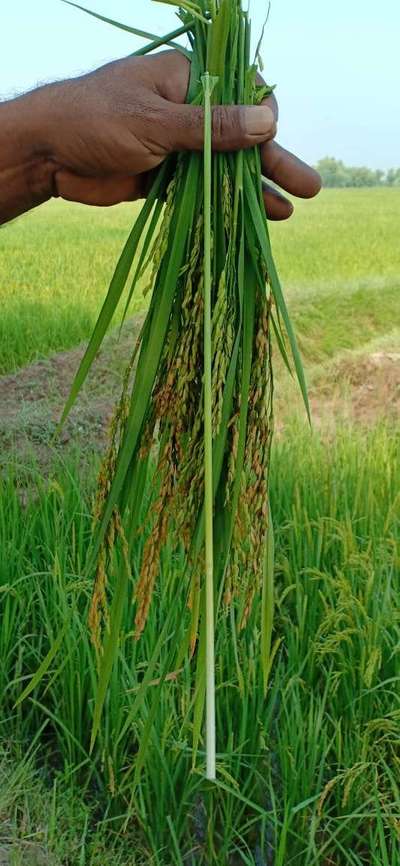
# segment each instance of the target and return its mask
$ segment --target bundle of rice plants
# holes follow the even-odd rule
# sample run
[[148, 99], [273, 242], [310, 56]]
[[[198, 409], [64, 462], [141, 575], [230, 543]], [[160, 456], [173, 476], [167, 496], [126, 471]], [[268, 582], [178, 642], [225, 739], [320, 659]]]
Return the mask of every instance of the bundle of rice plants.
[[[272, 336], [289, 367], [294, 366], [307, 405], [306, 387], [296, 342], [271, 252], [262, 188], [261, 160], [258, 148], [227, 154], [211, 152], [212, 103], [257, 105], [272, 91], [257, 81], [257, 66], [250, 59], [250, 21], [239, 0], [183, 0], [178, 8], [182, 26], [164, 39], [153, 38], [142, 54], [187, 33], [190, 41], [191, 75], [187, 101], [204, 107], [204, 154], [182, 152], [167, 159], [160, 169], [122, 253], [92, 337], [76, 377], [62, 420], [67, 416], [94, 360], [133, 269], [127, 305], [147, 265], [151, 263], [151, 297], [147, 316], [125, 376], [122, 394], [112, 424], [109, 448], [101, 468], [95, 510], [92, 559], [96, 571], [90, 625], [99, 661], [99, 679], [93, 733], [95, 739], [120, 636], [122, 613], [131, 581], [131, 551], [141, 534], [144, 540], [140, 573], [134, 577], [135, 635], [138, 640], [145, 629], [164, 555], [183, 554], [185, 567], [168, 571], [168, 593], [185, 595], [189, 612], [184, 641], [174, 651], [176, 668], [196, 654], [195, 695], [195, 754], [206, 704], [207, 778], [214, 779], [216, 771], [214, 669], [214, 623], [230, 609], [235, 629], [246, 629], [256, 597], [261, 594], [260, 656], [266, 687], [270, 665], [273, 609], [273, 537], [268, 494], [269, 465], [273, 422]], [[153, 658], [141, 687], [145, 689], [154, 669]]]

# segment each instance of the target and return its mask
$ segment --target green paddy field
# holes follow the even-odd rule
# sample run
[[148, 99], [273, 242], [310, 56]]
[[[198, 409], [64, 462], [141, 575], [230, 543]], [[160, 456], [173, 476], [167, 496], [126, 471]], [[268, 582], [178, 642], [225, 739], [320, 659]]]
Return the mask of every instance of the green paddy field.
[[[276, 533], [276, 582], [275, 655], [268, 695], [264, 697], [259, 666], [257, 615], [247, 634], [235, 636], [229, 618], [221, 623], [217, 644], [218, 784], [212, 791], [191, 764], [192, 696], [187, 668], [164, 684], [139, 785], [134, 784], [139, 741], [153, 707], [154, 690], [150, 688], [132, 720], [138, 687], [161, 629], [176, 599], [157, 597], [145, 637], [139, 644], [129, 638], [122, 643], [97, 746], [91, 755], [89, 747], [96, 669], [85, 620], [92, 586], [85, 568], [90, 532], [90, 511], [103, 424], [118, 393], [122, 363], [136, 326], [134, 318], [118, 341], [112, 336], [63, 442], [53, 444], [54, 424], [79, 356], [78, 345], [88, 339], [122, 244], [138, 209], [132, 204], [103, 212], [55, 202], [0, 230], [0, 812], [0, 866], [328, 866], [400, 866], [400, 245], [400, 189], [325, 190], [316, 201], [298, 203], [291, 223], [271, 226], [275, 253], [308, 370], [314, 426], [308, 429], [298, 397], [277, 365], [277, 425], [270, 492]], [[23, 704], [15, 702], [52, 647], [54, 652], [44, 676]], [[145, 309], [146, 298], [139, 296], [132, 305], [133, 318]], [[132, 606], [126, 605], [126, 631], [133, 622]], [[179, 634], [169, 631], [162, 655]], [[164, 568], [180, 567], [172, 559]]]
[[[400, 251], [399, 242], [400, 188], [326, 190], [314, 201], [296, 203], [295, 216], [286, 224], [271, 224], [275, 254], [286, 291], [306, 353], [313, 361], [332, 356], [343, 348], [357, 348], [370, 338], [383, 337], [398, 324], [400, 307]], [[75, 345], [89, 336], [117, 258], [139, 206], [130, 204], [106, 210], [84, 208], [55, 201], [0, 230], [0, 295], [2, 310], [0, 326], [0, 371], [6, 372], [37, 358]], [[142, 297], [136, 297], [132, 313], [146, 306]]]

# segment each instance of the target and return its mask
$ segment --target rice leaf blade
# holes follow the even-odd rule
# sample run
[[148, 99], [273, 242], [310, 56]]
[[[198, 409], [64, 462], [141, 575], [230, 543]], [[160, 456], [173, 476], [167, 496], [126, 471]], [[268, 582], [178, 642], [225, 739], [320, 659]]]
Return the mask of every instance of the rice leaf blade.
[[274, 531], [272, 518], [271, 507], [269, 506], [268, 524], [266, 541], [261, 604], [261, 656], [264, 687], [264, 694], [267, 692], [270, 669], [273, 622], [274, 618], [274, 576], [275, 554]]
[[206, 696], [206, 623], [205, 594], [204, 589], [201, 594], [201, 619], [200, 632], [197, 653], [197, 660], [195, 682], [194, 717], [193, 722], [192, 747], [192, 769], [196, 765], [198, 750], [201, 737], [205, 706]]
[[129, 466], [136, 451], [137, 445], [144, 420], [148, 403], [161, 357], [173, 301], [175, 287], [178, 280], [189, 236], [192, 230], [200, 164], [197, 155], [191, 155], [178, 210], [175, 229], [172, 233], [172, 243], [168, 258], [160, 275], [160, 289], [158, 293], [159, 303], [154, 308], [152, 321], [145, 353], [141, 352], [136, 373], [135, 396], [132, 401], [124, 437], [120, 450], [118, 463], [102, 518], [94, 540], [93, 558], [97, 557], [102, 541], [123, 486]]
[[72, 618], [72, 610], [64, 625], [56, 639], [52, 644], [51, 648], [26, 687], [18, 698], [13, 707], [16, 708], [23, 703], [39, 684], [49, 669], [53, 661], [57, 655], [68, 632]]
[[159, 173], [138, 218], [135, 223], [125, 244], [113, 277], [105, 300], [87, 348], [76, 375], [59, 424], [58, 431], [62, 428], [78, 396], [98, 352], [116, 310], [127, 281], [137, 247], [155, 202], [163, 186], [169, 168], [165, 163]]
[[271, 321], [276, 339], [278, 344], [279, 351], [286, 367], [290, 375], [293, 376], [293, 372], [286, 349], [283, 336], [279, 324], [275, 320], [273, 313], [271, 313]]
[[[171, 44], [172, 40], [188, 32], [192, 24], [182, 26], [163, 37], [159, 37], [155, 34], [122, 23], [87, 8], [71, 0], [62, 0], [62, 2], [75, 8], [91, 16], [100, 21], [108, 24], [138, 37], [151, 40], [151, 47], [146, 50], [152, 50], [165, 44]], [[178, 45], [176, 47], [180, 49], [182, 47]]]
[[132, 280], [121, 321], [120, 326], [120, 334], [123, 327], [129, 308], [134, 292], [137, 286], [137, 282], [140, 278], [142, 271], [145, 266], [146, 258], [152, 243], [156, 244], [156, 234], [163, 207], [163, 203], [161, 199], [158, 199], [155, 205], [154, 211], [146, 234], [142, 249]]
[[[156, 666], [159, 660], [163, 645], [167, 638], [168, 632], [171, 627], [172, 614], [166, 618], [151, 656], [146, 667], [146, 671], [136, 695], [134, 703], [128, 713], [124, 724], [118, 736], [117, 743], [121, 742], [132, 725], [136, 718], [142, 706], [146, 695], [147, 689], [154, 677]], [[170, 666], [170, 658], [165, 666], [165, 676]]]
[[111, 611], [109, 631], [107, 635], [100, 664], [99, 675], [92, 727], [90, 747], [91, 754], [99, 731], [101, 722], [101, 718], [108, 687], [115, 662], [118, 654], [122, 619], [128, 584], [130, 575], [130, 571], [124, 558], [122, 558], [115, 592]]
[[273, 294], [278, 308], [281, 314], [288, 336], [296, 372], [308, 418], [311, 423], [311, 415], [306, 380], [294, 330], [289, 315], [276, 268], [272, 255], [269, 241], [267, 224], [261, 213], [248, 164], [245, 159], [246, 214], [249, 225], [253, 224], [266, 264]]
[[[201, 12], [201, 8], [196, 4], [189, 1], [191, 0], [180, 0], [179, 7], [185, 10], [196, 18], [204, 24], [209, 24], [207, 19]], [[158, 2], [167, 5], [177, 6], [176, 0], [154, 0], [154, 2]]]

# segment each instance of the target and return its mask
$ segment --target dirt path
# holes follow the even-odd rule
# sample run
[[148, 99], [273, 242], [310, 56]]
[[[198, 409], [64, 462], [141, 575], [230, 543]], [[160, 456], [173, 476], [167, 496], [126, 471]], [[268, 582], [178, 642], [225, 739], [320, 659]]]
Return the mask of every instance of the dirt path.
[[0, 846], [0, 866], [28, 866], [56, 866], [55, 861], [40, 847], [32, 843], [18, 843], [8, 846]]
[[144, 317], [136, 317], [124, 329], [119, 340], [117, 330], [107, 338], [58, 441], [54, 443], [53, 437], [73, 380], [86, 346], [60, 353], [27, 366], [12, 374], [0, 377], [0, 463], [4, 463], [13, 451], [22, 461], [25, 455], [33, 450], [41, 464], [46, 464], [56, 450], [64, 450], [73, 445], [84, 452], [101, 448], [105, 440], [114, 404], [120, 394], [122, 377], [126, 363], [130, 357]]
[[[117, 332], [110, 335], [97, 359], [83, 391], [56, 445], [52, 440], [75, 373], [84, 351], [83, 346], [32, 364], [13, 374], [0, 377], [0, 464], [5, 464], [12, 452], [22, 459], [33, 450], [41, 465], [45, 466], [54, 454], [54, 449], [64, 452], [73, 447], [79, 449], [83, 454], [103, 447], [114, 404], [119, 395], [124, 368], [131, 353], [143, 320], [141, 316], [131, 321], [124, 329], [120, 339]], [[399, 420], [400, 416], [400, 352], [380, 352], [370, 354], [348, 355], [324, 368], [313, 376], [310, 393], [313, 416], [317, 426], [331, 430], [339, 420], [369, 427], [381, 419]], [[281, 388], [277, 387], [277, 408], [278, 428], [283, 427], [297, 405], [298, 397], [292, 399], [291, 392], [283, 381]]]
[[400, 421], [400, 352], [381, 351], [368, 354], [350, 354], [333, 363], [319, 375], [315, 376], [310, 392], [311, 402], [314, 416], [320, 425], [336, 426], [338, 421], [353, 422], [362, 427], [369, 427], [385, 419], [392, 422]]

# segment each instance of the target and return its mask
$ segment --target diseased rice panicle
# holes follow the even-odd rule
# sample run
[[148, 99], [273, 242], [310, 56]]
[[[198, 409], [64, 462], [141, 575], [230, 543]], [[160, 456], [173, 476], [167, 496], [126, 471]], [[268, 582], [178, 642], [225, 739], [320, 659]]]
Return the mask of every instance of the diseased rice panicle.
[[[235, 154], [212, 154], [203, 155], [184, 152], [168, 159], [161, 169], [122, 255], [94, 335], [77, 376], [66, 411], [71, 407], [104, 335], [129, 276], [139, 243], [142, 249], [129, 295], [149, 265], [151, 301], [145, 323], [124, 380], [123, 393], [112, 423], [109, 450], [102, 467], [95, 509], [93, 557], [98, 566], [89, 625], [99, 657], [99, 687], [93, 735], [97, 733], [111, 669], [118, 649], [121, 595], [128, 595], [133, 578], [135, 638], [142, 634], [155, 593], [184, 594], [188, 603], [187, 640], [183, 647], [176, 647], [176, 668], [198, 648], [199, 659], [203, 659], [207, 629], [202, 626], [211, 609], [205, 605], [205, 529], [213, 521], [213, 578], [217, 622], [233, 605], [238, 630], [245, 628], [251, 618], [255, 596], [263, 591], [263, 621], [260, 628], [260, 655], [266, 683], [270, 658], [272, 604], [271, 528], [269, 519], [268, 478], [273, 419], [272, 332], [287, 364], [290, 353], [306, 403], [306, 389], [299, 354], [272, 257], [262, 191], [260, 155], [257, 148]], [[256, 83], [257, 67], [250, 60], [250, 24], [240, 0], [200, 0], [180, 3], [179, 16], [192, 44], [189, 103], [259, 104], [272, 90]], [[212, 471], [207, 472], [213, 505], [211, 515], [205, 508], [205, 470], [208, 446], [212, 448]], [[198, 662], [195, 687], [200, 714], [206, 679], [205, 664]], [[143, 543], [140, 573], [129, 576], [130, 551]], [[211, 413], [211, 440], [205, 434], [205, 405]], [[205, 311], [210, 303], [209, 341]], [[175, 555], [186, 564], [179, 569], [174, 566]], [[207, 402], [207, 376], [211, 372], [211, 388]], [[207, 249], [211, 260], [211, 272], [207, 272]], [[207, 357], [211, 348], [211, 369], [207, 371]], [[114, 600], [109, 612], [108, 596]]]

